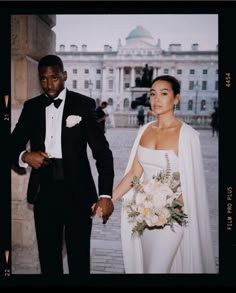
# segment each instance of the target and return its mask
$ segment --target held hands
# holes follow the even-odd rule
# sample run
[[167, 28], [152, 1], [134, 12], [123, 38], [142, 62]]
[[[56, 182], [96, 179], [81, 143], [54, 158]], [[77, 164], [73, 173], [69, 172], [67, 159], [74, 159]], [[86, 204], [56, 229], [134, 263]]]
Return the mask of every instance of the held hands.
[[47, 166], [49, 163], [49, 158], [47, 153], [39, 151], [34, 151], [30, 152], [26, 151], [22, 156], [22, 161], [28, 164], [33, 168], [35, 169], [39, 169], [39, 168]]
[[101, 218], [103, 219], [103, 224], [107, 224], [106, 223], [110, 216], [113, 212], [114, 208], [112, 200], [109, 198], [101, 198], [95, 203], [94, 203], [92, 207], [91, 206], [92, 212], [91, 218], [93, 218], [96, 214]]

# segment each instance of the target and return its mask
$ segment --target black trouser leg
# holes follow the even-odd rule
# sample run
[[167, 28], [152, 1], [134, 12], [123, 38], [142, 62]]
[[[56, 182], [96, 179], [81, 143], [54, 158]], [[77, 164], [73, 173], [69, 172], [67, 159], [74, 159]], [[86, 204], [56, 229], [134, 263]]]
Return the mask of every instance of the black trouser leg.
[[91, 208], [87, 208], [88, 210], [87, 212], [85, 207], [83, 211], [79, 212], [74, 210], [74, 214], [71, 213], [67, 218], [65, 228], [65, 237], [67, 252], [68, 259], [69, 273], [73, 275], [86, 275], [90, 273], [90, 241], [92, 221], [90, 218]]
[[[36, 233], [38, 245], [39, 259], [40, 260], [41, 272], [43, 274], [50, 275], [54, 275], [54, 276], [63, 274], [62, 246], [63, 244], [63, 231], [64, 227], [63, 220], [63, 215], [60, 203], [60, 194], [58, 194], [58, 198], [59, 202], [53, 199], [52, 190], [46, 193], [40, 195], [34, 206], [34, 213]], [[57, 187], [55, 187], [54, 192], [56, 193], [58, 192]]]

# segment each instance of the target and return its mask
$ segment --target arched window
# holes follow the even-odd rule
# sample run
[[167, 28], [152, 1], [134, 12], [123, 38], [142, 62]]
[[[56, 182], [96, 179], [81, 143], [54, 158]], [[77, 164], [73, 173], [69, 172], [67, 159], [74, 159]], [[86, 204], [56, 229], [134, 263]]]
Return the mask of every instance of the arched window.
[[127, 98], [125, 98], [123, 104], [124, 109], [128, 110], [129, 108], [129, 99]]
[[193, 109], [193, 100], [189, 100], [188, 103], [188, 111], [192, 111]]
[[109, 106], [113, 106], [113, 99], [111, 98], [108, 99], [108, 104]]
[[201, 111], [205, 111], [206, 109], [206, 100], [201, 100]]

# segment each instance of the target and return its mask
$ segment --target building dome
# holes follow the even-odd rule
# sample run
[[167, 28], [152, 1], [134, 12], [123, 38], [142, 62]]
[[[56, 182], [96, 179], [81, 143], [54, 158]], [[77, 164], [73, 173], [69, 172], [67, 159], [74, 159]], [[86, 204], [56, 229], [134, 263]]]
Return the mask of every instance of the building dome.
[[138, 38], [144, 38], [153, 39], [153, 38], [148, 30], [147, 30], [141, 26], [137, 26], [134, 30], [131, 31], [126, 39], [127, 40]]

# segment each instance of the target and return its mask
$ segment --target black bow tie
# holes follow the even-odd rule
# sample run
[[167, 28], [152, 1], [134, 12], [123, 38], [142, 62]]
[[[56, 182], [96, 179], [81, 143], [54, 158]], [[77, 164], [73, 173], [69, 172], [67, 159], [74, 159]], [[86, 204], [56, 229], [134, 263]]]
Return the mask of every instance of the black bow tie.
[[62, 101], [62, 99], [56, 99], [48, 98], [46, 95], [45, 97], [45, 101], [46, 107], [52, 104], [53, 103], [56, 108], [60, 108], [59, 107]]

